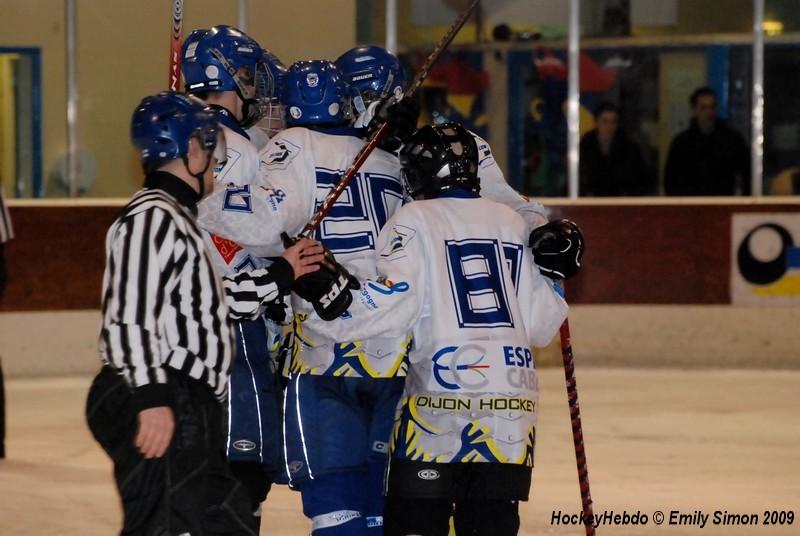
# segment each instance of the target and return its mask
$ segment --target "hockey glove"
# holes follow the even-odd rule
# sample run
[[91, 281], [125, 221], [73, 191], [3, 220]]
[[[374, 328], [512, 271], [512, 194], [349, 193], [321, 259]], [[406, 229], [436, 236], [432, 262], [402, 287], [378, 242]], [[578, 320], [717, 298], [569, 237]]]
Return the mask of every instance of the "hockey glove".
[[287, 321], [287, 313], [288, 305], [284, 302], [284, 298], [282, 296], [277, 299], [267, 303], [264, 310], [264, 314], [267, 318], [280, 325], [284, 325]]
[[549, 222], [533, 230], [529, 239], [529, 246], [532, 250], [535, 262], [538, 266], [542, 274], [552, 279], [567, 279], [573, 276], [579, 271], [584, 250], [584, 238], [578, 226], [572, 221], [564, 219]]
[[404, 98], [395, 102], [393, 98], [389, 98], [381, 107], [368, 126], [368, 130], [370, 134], [384, 123], [388, 125], [379, 147], [389, 152], [397, 152], [416, 130], [420, 111], [420, 104], [413, 98]]
[[[334, 320], [346, 311], [352, 302], [352, 295], [350, 290], [360, 290], [360, 283], [346, 269], [336, 261], [332, 252], [326, 248], [324, 253], [325, 259], [320, 265], [320, 269], [302, 276], [295, 281], [292, 287], [292, 291], [305, 300], [311, 303], [319, 317], [326, 321]], [[284, 244], [293, 239], [283, 236]]]

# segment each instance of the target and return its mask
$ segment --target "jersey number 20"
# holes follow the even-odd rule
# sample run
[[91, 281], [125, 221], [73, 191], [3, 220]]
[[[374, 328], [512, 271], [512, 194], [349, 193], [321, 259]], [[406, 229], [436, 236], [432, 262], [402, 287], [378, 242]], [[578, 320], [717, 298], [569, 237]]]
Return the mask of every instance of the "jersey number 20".
[[[316, 232], [316, 239], [320, 241], [334, 253], [349, 253], [375, 249], [375, 238], [388, 219], [402, 203], [403, 193], [400, 181], [392, 176], [373, 173], [357, 173], [334, 205]], [[317, 208], [332, 187], [339, 183], [342, 171], [316, 168], [318, 195]]]

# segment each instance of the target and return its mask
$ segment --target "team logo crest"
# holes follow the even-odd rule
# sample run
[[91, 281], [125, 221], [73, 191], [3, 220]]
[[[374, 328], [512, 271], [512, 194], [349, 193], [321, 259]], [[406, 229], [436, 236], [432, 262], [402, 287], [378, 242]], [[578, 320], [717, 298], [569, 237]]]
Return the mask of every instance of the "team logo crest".
[[317, 87], [319, 83], [319, 75], [316, 73], [308, 73], [306, 79], [307, 85], [310, 87]]
[[279, 169], [284, 169], [299, 152], [301, 148], [285, 139], [276, 139], [271, 142], [269, 151], [262, 158], [261, 162], [263, 165]]
[[409, 227], [401, 225], [395, 225], [392, 229], [389, 241], [379, 254], [383, 257], [389, 257], [404, 250], [406, 244], [410, 242], [414, 238], [416, 231]]

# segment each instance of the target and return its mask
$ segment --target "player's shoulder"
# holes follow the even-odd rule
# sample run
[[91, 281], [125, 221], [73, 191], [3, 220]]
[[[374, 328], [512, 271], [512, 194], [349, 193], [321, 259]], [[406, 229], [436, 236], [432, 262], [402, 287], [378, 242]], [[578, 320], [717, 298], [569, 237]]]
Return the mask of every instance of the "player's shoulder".
[[173, 197], [159, 189], [142, 189], [134, 195], [118, 217], [118, 221], [123, 225], [137, 225], [141, 220], [155, 217], [174, 221], [178, 225], [189, 218], [185, 211]]
[[258, 169], [259, 156], [257, 148], [248, 137], [235, 130], [223, 125], [226, 141], [226, 151], [227, 161], [224, 166], [215, 169], [215, 177], [217, 181], [227, 184], [234, 184], [240, 186], [249, 184], [255, 179]]
[[311, 133], [309, 129], [298, 127], [290, 127], [273, 136], [259, 153], [260, 163], [268, 169], [285, 169], [309, 144]]
[[476, 143], [478, 154], [479, 168], [485, 168], [495, 163], [491, 147], [487, 141], [475, 132], [469, 131]]

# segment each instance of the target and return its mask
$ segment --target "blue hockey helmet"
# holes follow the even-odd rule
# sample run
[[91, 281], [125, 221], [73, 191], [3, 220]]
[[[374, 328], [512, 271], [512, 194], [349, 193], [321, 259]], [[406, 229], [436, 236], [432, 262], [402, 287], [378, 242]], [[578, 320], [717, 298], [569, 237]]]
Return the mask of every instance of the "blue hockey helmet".
[[371, 103], [384, 100], [387, 96], [394, 96], [397, 100], [402, 96], [406, 83], [403, 67], [396, 56], [380, 46], [355, 47], [340, 56], [335, 62], [350, 87], [355, 110], [360, 114], [364, 113]]
[[283, 90], [282, 101], [287, 110], [286, 119], [289, 126], [305, 125], [341, 125], [350, 119], [350, 102], [347, 85], [333, 62], [323, 60], [297, 61], [290, 66], [286, 74]]
[[194, 30], [184, 42], [182, 52], [182, 68], [186, 91], [190, 93], [210, 91], [235, 91], [243, 103], [243, 117], [240, 123], [246, 127], [253, 125], [263, 115], [265, 102], [277, 95], [275, 78], [264, 59], [264, 51], [257, 42], [238, 29], [224, 25], [218, 25], [206, 31]]
[[225, 138], [221, 134], [217, 113], [212, 109], [206, 107], [199, 102], [183, 94], [169, 91], [164, 91], [152, 96], [145, 97], [133, 112], [131, 123], [131, 139], [139, 152], [142, 165], [147, 172], [152, 171], [166, 161], [186, 156], [189, 149], [189, 140], [193, 137], [197, 138], [202, 147], [209, 152], [214, 151], [219, 160], [224, 152], [224, 143], [218, 143]]

